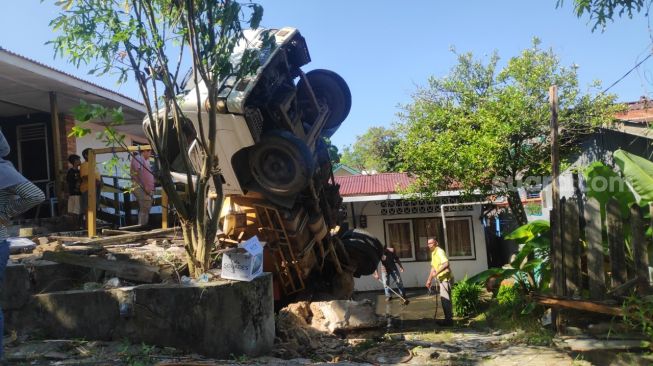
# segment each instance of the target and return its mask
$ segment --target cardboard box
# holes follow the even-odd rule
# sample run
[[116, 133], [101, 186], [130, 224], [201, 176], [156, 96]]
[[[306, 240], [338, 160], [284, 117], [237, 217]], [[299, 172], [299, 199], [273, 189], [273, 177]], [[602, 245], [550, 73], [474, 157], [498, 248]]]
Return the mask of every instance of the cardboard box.
[[263, 245], [256, 235], [245, 242], [238, 245], [238, 250], [231, 252], [223, 253], [221, 277], [227, 279], [246, 281], [250, 281], [259, 275], [263, 272]]

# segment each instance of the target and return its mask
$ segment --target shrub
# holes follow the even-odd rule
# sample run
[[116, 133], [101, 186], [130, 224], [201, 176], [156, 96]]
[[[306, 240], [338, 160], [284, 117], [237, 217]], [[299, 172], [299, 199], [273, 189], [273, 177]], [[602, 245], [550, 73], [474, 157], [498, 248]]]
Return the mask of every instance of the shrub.
[[456, 317], [466, 317], [474, 315], [478, 312], [478, 306], [483, 287], [480, 285], [469, 281], [466, 276], [464, 280], [454, 285], [452, 292], [453, 312]]
[[508, 285], [501, 285], [496, 296], [497, 301], [499, 306], [503, 308], [509, 308], [517, 310], [517, 309], [521, 310], [522, 304], [522, 299], [518, 289], [516, 286]]

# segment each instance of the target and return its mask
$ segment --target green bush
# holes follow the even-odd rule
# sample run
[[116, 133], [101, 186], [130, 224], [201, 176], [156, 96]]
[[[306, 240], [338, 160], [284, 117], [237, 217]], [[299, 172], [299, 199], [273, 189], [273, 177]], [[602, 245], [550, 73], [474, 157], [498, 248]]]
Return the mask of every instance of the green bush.
[[515, 310], [512, 312], [516, 312], [517, 310], [521, 310], [523, 303], [521, 295], [517, 287], [510, 285], [501, 285], [496, 296], [497, 302], [499, 306], [505, 309], [509, 308]]
[[452, 292], [453, 312], [456, 317], [466, 317], [477, 314], [480, 297], [483, 290], [483, 286], [469, 281], [466, 276], [464, 280], [454, 285]]

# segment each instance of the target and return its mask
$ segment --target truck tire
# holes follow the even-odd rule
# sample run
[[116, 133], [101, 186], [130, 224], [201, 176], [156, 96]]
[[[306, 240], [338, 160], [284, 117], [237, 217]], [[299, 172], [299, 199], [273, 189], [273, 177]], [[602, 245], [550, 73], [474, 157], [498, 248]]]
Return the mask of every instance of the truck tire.
[[[347, 117], [351, 108], [351, 93], [347, 84], [344, 79], [333, 71], [322, 69], [316, 69], [305, 74], [319, 104], [326, 104], [331, 112], [320, 134], [326, 137], [331, 137], [337, 130], [341, 124]], [[298, 84], [298, 97], [300, 105], [307, 106], [311, 105], [309, 94], [307, 90], [307, 86], [303, 79]], [[314, 121], [306, 121], [310, 123]]]
[[270, 193], [281, 196], [289, 196], [294, 195], [305, 189], [314, 173], [314, 164], [312, 155], [304, 142], [287, 131], [279, 131], [275, 130], [265, 134], [249, 154], [249, 165], [251, 174], [264, 192]]
[[383, 246], [379, 240], [364, 230], [358, 229], [354, 229], [343, 233], [341, 239], [353, 265], [355, 268], [354, 277], [358, 277], [366, 275], [371, 275], [377, 268], [383, 252]]

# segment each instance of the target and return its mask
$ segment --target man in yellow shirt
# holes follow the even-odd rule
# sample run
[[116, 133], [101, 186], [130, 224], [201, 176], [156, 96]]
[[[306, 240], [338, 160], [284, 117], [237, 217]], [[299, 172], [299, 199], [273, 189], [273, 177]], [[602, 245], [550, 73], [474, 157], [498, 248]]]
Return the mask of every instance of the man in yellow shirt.
[[449, 326], [453, 325], [453, 317], [451, 297], [451, 283], [452, 277], [448, 259], [443, 249], [439, 247], [438, 241], [434, 238], [429, 238], [427, 244], [432, 256], [431, 263], [431, 268], [428, 279], [425, 286], [430, 289], [433, 278], [437, 278], [439, 282], [440, 297], [445, 318], [444, 321], [439, 321], [438, 325]]

